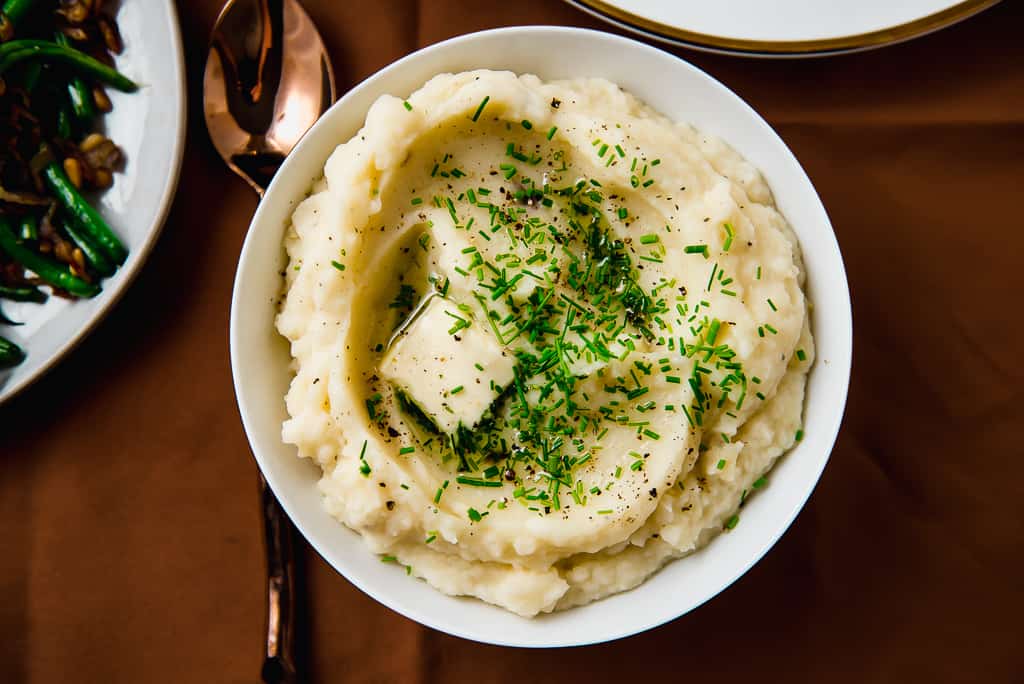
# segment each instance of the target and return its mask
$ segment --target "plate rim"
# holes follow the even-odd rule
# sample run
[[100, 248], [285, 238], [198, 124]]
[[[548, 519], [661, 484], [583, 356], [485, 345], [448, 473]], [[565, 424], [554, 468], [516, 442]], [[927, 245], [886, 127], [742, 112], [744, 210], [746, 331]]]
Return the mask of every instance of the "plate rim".
[[131, 264], [122, 268], [123, 275], [115, 287], [105, 291], [106, 296], [93, 315], [48, 358], [31, 372], [16, 380], [0, 387], [0, 407], [5, 405], [49, 372], [70, 354], [109, 314], [125, 294], [140, 273], [162, 232], [172, 205], [180, 178], [187, 132], [187, 111], [188, 95], [183, 47], [178, 10], [173, 0], [162, 0], [170, 21], [169, 37], [175, 54], [172, 63], [177, 76], [176, 84], [181, 95], [176, 114], [177, 133], [175, 137], [171, 154], [171, 173], [157, 204], [157, 210], [150, 230], [143, 241], [134, 251], [137, 256]]
[[835, 55], [874, 49], [910, 40], [956, 24], [998, 4], [1002, 0], [963, 0], [950, 7], [903, 24], [863, 33], [831, 38], [788, 41], [769, 41], [735, 38], [697, 32], [651, 20], [615, 6], [605, 0], [565, 0], [570, 4], [606, 22], [643, 36], [671, 44], [708, 52], [751, 57], [788, 58]]

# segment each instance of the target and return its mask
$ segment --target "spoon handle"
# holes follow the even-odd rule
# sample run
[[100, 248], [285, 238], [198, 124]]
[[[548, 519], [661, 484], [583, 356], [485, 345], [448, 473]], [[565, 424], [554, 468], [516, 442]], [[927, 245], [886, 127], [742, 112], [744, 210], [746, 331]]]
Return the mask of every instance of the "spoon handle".
[[298, 680], [293, 659], [294, 615], [294, 562], [291, 524], [261, 474], [259, 478], [263, 513], [268, 585], [266, 652], [261, 679], [267, 684], [290, 684]]

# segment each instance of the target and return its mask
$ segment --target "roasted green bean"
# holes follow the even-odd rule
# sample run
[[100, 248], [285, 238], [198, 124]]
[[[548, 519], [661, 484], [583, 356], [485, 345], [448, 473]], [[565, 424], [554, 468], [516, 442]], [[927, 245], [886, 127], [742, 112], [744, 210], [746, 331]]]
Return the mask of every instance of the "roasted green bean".
[[7, 217], [0, 216], [0, 250], [4, 251], [12, 258], [36, 274], [39, 278], [53, 286], [64, 290], [79, 297], [93, 297], [101, 291], [99, 286], [85, 281], [77, 277], [66, 267], [40, 255], [18, 242]]
[[19, 364], [25, 359], [25, 353], [18, 345], [0, 336], [0, 368], [9, 368]]
[[59, 164], [52, 161], [43, 170], [43, 177], [49, 188], [59, 200], [67, 213], [70, 221], [76, 221], [85, 233], [103, 252], [111, 260], [118, 265], [124, 263], [127, 256], [127, 251], [121, 242], [98, 213], [79, 192], [69, 179]]

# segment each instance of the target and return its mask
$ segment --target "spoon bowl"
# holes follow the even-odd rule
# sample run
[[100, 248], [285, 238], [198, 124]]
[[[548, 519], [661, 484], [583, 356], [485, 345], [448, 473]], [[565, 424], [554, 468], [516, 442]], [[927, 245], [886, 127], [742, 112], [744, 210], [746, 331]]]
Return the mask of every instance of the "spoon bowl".
[[221, 11], [214, 28], [204, 75], [204, 113], [211, 140], [220, 155], [234, 172], [244, 179], [261, 195], [277, 169], [302, 136], [334, 101], [335, 83], [326, 49], [316, 27], [297, 0], [230, 0]]

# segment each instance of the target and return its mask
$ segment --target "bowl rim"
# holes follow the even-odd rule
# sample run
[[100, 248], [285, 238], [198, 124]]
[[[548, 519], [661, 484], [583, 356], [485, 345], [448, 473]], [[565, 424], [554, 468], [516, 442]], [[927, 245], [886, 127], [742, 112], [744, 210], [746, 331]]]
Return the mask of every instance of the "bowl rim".
[[[776, 544], [789, 528], [813, 492], [832, 453], [845, 414], [852, 361], [852, 309], [844, 262], [833, 227], [818, 193], [793, 153], [773, 128], [742, 98], [715, 78], [681, 57], [638, 40], [598, 30], [564, 26], [528, 25], [491, 29], [459, 35], [417, 50], [387, 65], [356, 85], [335, 103], [302, 138], [270, 184], [250, 223], [241, 251], [232, 292], [230, 320], [230, 353], [234, 388], [239, 411], [253, 457], [275, 495], [279, 496], [281, 486], [271, 468], [264, 467], [264, 460], [272, 457], [262, 452], [249, 408], [244, 369], [239, 369], [240, 323], [246, 295], [240, 286], [246, 265], [258, 241], [257, 235], [276, 199], [275, 192], [296, 162], [297, 152], [344, 107], [377, 81], [432, 53], [453, 48], [461, 43], [520, 33], [563, 35], [570, 33], [623, 46], [676, 60], [681, 68], [704, 80], [734, 100], [756, 126], [778, 146], [798, 172], [797, 182], [806, 186], [825, 222], [820, 228], [838, 260], [838, 271], [829, 274], [842, 292], [841, 330], [837, 331], [832, 367], [842, 375], [842, 386], [837, 388], [834, 403], [839, 408], [820, 441], [824, 445], [818, 466], [801, 482], [797, 492], [788, 503], [777, 529], [766, 535], [751, 553], [698, 600], [684, 606], [675, 607], [623, 628], [609, 628], [597, 636], [580, 639], [563, 635], [543, 642], [518, 640], [499, 635], [474, 633], [467, 625], [459, 625], [422, 610], [412, 602], [402, 602], [370, 586], [363, 579], [347, 572], [334, 560], [327, 546], [307, 534], [301, 519], [294, 515], [297, 506], [286, 497], [278, 500], [299, 532], [328, 565], [369, 597], [405, 617], [442, 632], [477, 642], [503, 646], [542, 648], [582, 646], [612, 641], [644, 632], [676, 619], [696, 609], [722, 592], [747, 572]], [[286, 203], [296, 199], [283, 196], [280, 201]], [[650, 576], [637, 589], [650, 581]]]

